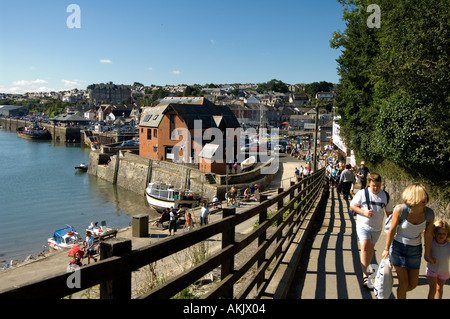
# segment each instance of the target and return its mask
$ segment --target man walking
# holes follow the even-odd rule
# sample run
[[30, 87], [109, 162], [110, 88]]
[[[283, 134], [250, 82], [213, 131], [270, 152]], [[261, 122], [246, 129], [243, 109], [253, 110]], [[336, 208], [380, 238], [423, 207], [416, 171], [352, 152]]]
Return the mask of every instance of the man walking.
[[363, 160], [361, 163], [361, 166], [357, 169], [356, 174], [357, 177], [360, 185], [361, 190], [362, 189], [366, 188], [367, 182], [367, 177], [369, 173], [369, 169], [365, 166], [365, 162]]

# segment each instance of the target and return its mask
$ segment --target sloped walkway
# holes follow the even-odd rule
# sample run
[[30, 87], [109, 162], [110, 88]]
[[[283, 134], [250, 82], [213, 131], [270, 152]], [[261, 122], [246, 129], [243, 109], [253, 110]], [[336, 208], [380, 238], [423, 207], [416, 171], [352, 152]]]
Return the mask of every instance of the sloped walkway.
[[[346, 201], [338, 194], [335, 188], [330, 188], [329, 196], [326, 211], [320, 216], [316, 226], [315, 237], [310, 240], [309, 246], [310, 254], [302, 260], [288, 298], [295, 299], [375, 299], [374, 293], [362, 287], [362, 273], [359, 255], [359, 245], [355, 228], [356, 219], [348, 213], [350, 200]], [[422, 259], [418, 287], [407, 294], [407, 299], [426, 299], [428, 294], [428, 283], [425, 274], [426, 262]], [[383, 231], [375, 247], [375, 254], [372, 264], [378, 264], [386, 242], [386, 235]], [[444, 299], [450, 299], [450, 279], [444, 289]], [[394, 284], [392, 298], [396, 298], [396, 291], [398, 283], [394, 270]]]

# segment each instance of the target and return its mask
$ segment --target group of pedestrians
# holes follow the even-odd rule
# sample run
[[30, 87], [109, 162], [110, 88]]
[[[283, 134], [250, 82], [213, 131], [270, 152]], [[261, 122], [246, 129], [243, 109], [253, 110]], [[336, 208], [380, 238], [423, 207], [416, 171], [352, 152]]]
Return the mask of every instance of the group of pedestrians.
[[308, 163], [305, 167], [301, 166], [299, 170], [297, 167], [296, 167], [294, 172], [296, 180], [296, 182], [299, 182], [304, 178], [308, 177], [311, 173], [311, 168]]
[[[405, 299], [408, 291], [413, 290], [418, 284], [420, 265], [423, 256], [427, 264], [426, 274], [429, 282], [429, 291], [428, 298], [442, 298], [445, 281], [450, 278], [449, 269], [450, 246], [449, 239], [450, 228], [448, 223], [441, 220], [435, 222], [435, 212], [426, 205], [430, 199], [425, 186], [419, 183], [414, 183], [406, 187], [401, 196], [402, 203], [393, 207], [388, 193], [381, 189], [382, 177], [376, 173], [368, 173], [364, 179], [364, 171], [360, 170], [359, 174], [361, 188], [352, 199], [350, 203], [350, 210], [356, 214], [356, 231], [360, 245], [360, 259], [363, 275], [363, 285], [368, 288], [372, 286], [367, 284], [371, 275], [369, 266], [373, 258], [375, 245], [384, 229], [387, 233], [385, 248], [382, 254], [382, 259], [389, 258], [396, 271], [398, 280], [397, 299]], [[348, 196], [351, 173], [347, 173], [351, 168], [346, 167], [341, 176], [343, 197]], [[390, 226], [385, 224], [385, 220], [390, 216]], [[424, 240], [424, 249], [422, 249], [422, 233]], [[368, 188], [364, 189], [366, 181]]]
[[332, 186], [337, 188], [338, 193], [342, 193], [345, 200], [347, 200], [349, 195], [353, 192], [353, 188], [356, 182], [362, 190], [366, 187], [367, 183], [367, 177], [369, 173], [369, 169], [365, 166], [365, 162], [362, 161], [359, 168], [353, 167], [349, 164], [329, 164], [326, 169], [328, 179], [329, 179]]

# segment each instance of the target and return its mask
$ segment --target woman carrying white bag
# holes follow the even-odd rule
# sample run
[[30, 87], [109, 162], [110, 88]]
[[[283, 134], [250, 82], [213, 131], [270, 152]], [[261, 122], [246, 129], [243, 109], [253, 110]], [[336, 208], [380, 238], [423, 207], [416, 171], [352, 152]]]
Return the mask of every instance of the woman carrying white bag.
[[404, 191], [402, 195], [402, 205], [397, 205], [394, 209], [390, 227], [387, 236], [385, 249], [382, 254], [382, 258], [384, 259], [390, 256], [390, 260], [395, 268], [399, 282], [397, 290], [397, 299], [406, 299], [406, 292], [412, 290], [417, 286], [422, 255], [422, 243], [421, 234], [425, 231], [424, 235], [425, 243], [425, 260], [431, 263], [435, 262], [431, 255], [431, 246], [433, 238], [433, 233], [434, 211], [426, 206], [429, 201], [429, 197], [425, 187], [421, 184], [415, 183], [408, 186]]
[[393, 283], [392, 266], [390, 262], [389, 258], [384, 258], [381, 262], [379, 266], [374, 279], [371, 285], [373, 289], [375, 296], [379, 299], [389, 299], [392, 292]]

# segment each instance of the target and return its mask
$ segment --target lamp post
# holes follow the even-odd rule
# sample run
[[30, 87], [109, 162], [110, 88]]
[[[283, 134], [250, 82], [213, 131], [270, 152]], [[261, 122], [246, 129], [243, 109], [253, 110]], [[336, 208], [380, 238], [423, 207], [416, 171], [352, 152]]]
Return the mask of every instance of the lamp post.
[[317, 172], [317, 149], [318, 131], [318, 125], [319, 111], [319, 107], [317, 102], [315, 110], [316, 111], [315, 122], [315, 129], [314, 148], [314, 156], [313, 167], [313, 171], [314, 173]]

